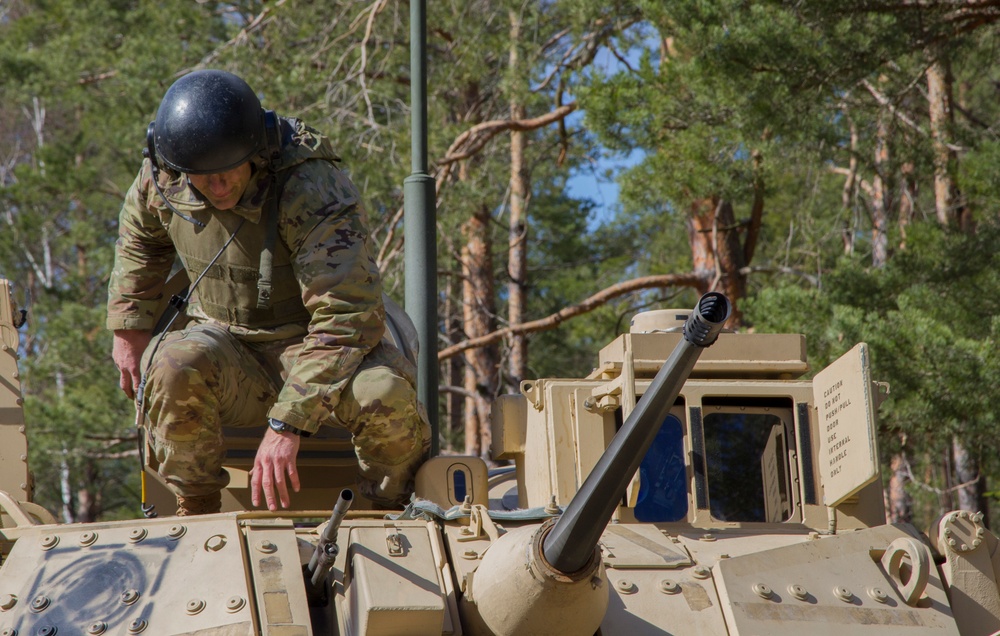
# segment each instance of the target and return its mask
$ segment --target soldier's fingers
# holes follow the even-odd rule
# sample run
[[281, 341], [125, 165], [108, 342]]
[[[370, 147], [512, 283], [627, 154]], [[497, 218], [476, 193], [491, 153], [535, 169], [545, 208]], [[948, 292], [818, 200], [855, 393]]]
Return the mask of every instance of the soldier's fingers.
[[294, 491], [299, 493], [300, 487], [299, 475], [298, 477], [296, 462], [294, 460], [290, 462], [287, 468], [288, 474]]
[[130, 373], [123, 368], [120, 372], [120, 387], [130, 400], [135, 398], [135, 387], [133, 379]]
[[260, 505], [260, 493], [261, 481], [260, 476], [263, 472], [259, 466], [259, 462], [255, 460], [254, 468], [251, 471], [251, 497], [252, 505], [256, 507]]
[[282, 507], [287, 509], [290, 504], [290, 500], [284, 475], [284, 470], [280, 467], [276, 465], [275, 476], [275, 481], [280, 501]]
[[268, 509], [272, 511], [276, 510], [274, 487], [274, 473], [273, 468], [270, 464], [264, 467], [262, 478], [262, 487], [267, 505]]

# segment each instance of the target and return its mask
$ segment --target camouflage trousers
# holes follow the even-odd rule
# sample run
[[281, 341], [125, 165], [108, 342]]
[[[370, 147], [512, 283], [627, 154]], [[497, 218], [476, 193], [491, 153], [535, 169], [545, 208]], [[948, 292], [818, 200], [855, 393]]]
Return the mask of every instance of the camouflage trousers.
[[[197, 323], [177, 332], [168, 333], [158, 345], [156, 337], [144, 355], [143, 370], [150, 355], [154, 356], [148, 371], [144, 401], [154, 456], [159, 465], [159, 471], [175, 494], [189, 498], [217, 492], [229, 484], [229, 474], [222, 468], [225, 455], [224, 427], [258, 427], [266, 423], [267, 412], [276, 400], [285, 377], [302, 347], [302, 338], [268, 342], [247, 342], [237, 338], [223, 327], [212, 323]], [[379, 504], [396, 504], [407, 501], [412, 492], [414, 475], [429, 453], [430, 431], [425, 412], [416, 397], [413, 365], [392, 345], [382, 342], [368, 354], [343, 391], [330, 423], [348, 429], [359, 461], [358, 484], [359, 493]]]

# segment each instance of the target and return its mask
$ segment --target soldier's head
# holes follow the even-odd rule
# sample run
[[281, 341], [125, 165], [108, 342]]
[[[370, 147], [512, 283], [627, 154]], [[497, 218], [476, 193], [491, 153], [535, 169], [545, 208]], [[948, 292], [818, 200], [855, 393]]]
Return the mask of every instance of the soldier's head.
[[228, 209], [238, 201], [250, 178], [250, 161], [256, 159], [265, 164], [272, 158], [276, 143], [276, 120], [272, 111], [264, 111], [255, 93], [245, 81], [233, 74], [218, 70], [198, 70], [178, 79], [166, 92], [159, 106], [155, 121], [149, 125], [147, 140], [149, 155], [172, 172], [187, 174], [192, 184], [217, 208]]

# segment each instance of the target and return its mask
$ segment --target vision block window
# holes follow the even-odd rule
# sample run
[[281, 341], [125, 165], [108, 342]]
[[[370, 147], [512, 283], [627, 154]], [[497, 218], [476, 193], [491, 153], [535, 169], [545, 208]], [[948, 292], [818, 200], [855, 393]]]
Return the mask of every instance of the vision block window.
[[703, 401], [704, 434], [710, 508], [713, 517], [719, 520], [741, 522], [780, 522], [790, 518], [793, 508], [788, 449], [791, 444], [792, 419], [791, 402], [781, 406], [774, 405], [774, 400], [724, 398]]
[[663, 422], [652, 445], [640, 464], [640, 487], [634, 513], [637, 520], [644, 522], [671, 522], [686, 518], [688, 505], [683, 440], [683, 427], [679, 418], [671, 413]]

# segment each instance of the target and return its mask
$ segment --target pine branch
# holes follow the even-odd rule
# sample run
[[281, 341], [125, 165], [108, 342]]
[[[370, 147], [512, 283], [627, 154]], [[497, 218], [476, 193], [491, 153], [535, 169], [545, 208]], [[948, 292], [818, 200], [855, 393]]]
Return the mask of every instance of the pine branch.
[[563, 322], [594, 310], [598, 308], [614, 298], [636, 291], [649, 288], [677, 286], [696, 287], [704, 282], [704, 276], [696, 273], [647, 276], [619, 283], [598, 292], [578, 304], [566, 307], [548, 317], [504, 328], [485, 335], [458, 343], [439, 351], [437, 358], [441, 361], [469, 349], [485, 346], [512, 335], [518, 335], [550, 330], [556, 328]]

